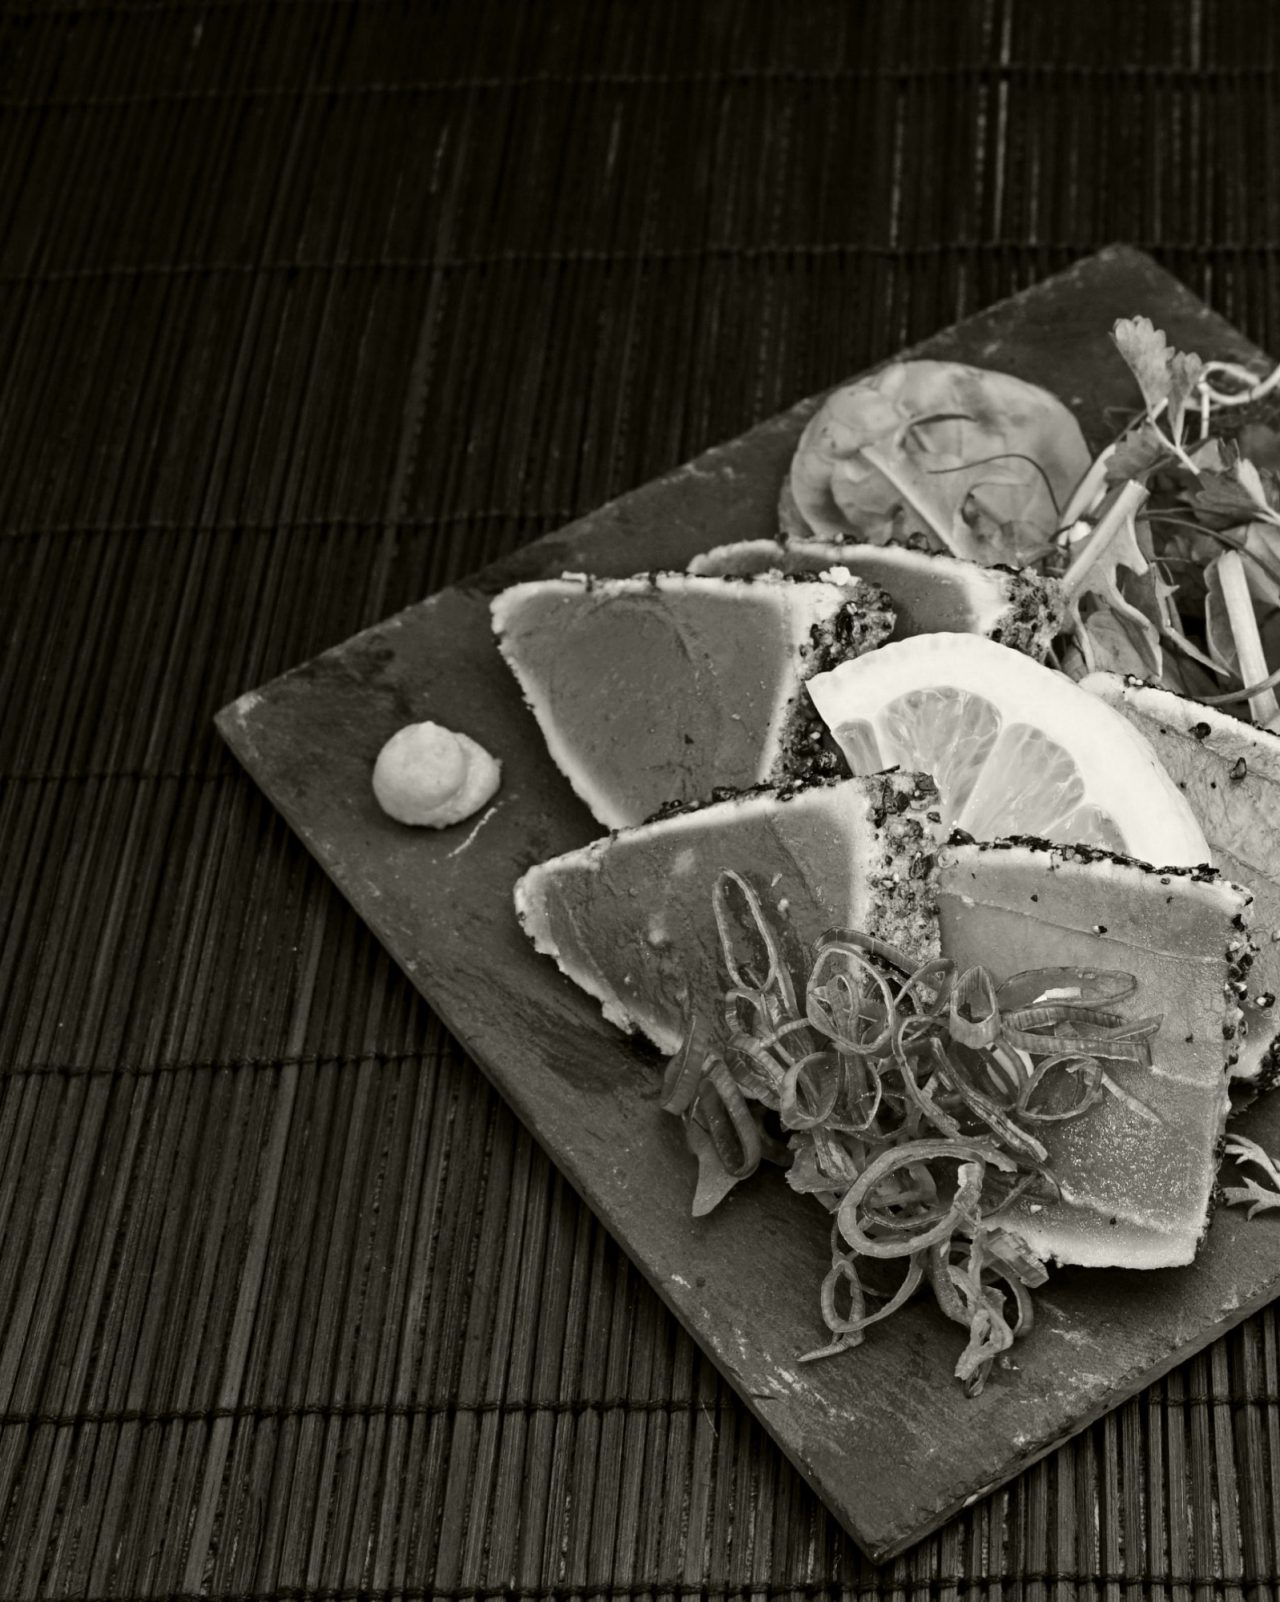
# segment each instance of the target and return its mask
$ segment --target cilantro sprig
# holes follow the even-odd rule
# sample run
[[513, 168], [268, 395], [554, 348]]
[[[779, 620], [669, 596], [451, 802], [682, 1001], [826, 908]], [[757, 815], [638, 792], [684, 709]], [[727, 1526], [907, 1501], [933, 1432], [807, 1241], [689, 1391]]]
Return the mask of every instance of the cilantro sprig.
[[1280, 707], [1273, 690], [1280, 677], [1270, 666], [1280, 655], [1280, 435], [1257, 423], [1233, 440], [1215, 427], [1223, 410], [1260, 400], [1280, 386], [1280, 369], [1263, 379], [1234, 363], [1212, 362], [1176, 350], [1149, 319], [1141, 316], [1117, 321], [1113, 341], [1136, 379], [1144, 407], [1118, 440], [1101, 452], [1067, 507], [1057, 552], [1044, 566], [1061, 577], [1066, 599], [1067, 637], [1061, 648], [1061, 665], [1076, 676], [1098, 669], [1134, 674], [1206, 702], [1245, 708], [1261, 726], [1280, 729]]

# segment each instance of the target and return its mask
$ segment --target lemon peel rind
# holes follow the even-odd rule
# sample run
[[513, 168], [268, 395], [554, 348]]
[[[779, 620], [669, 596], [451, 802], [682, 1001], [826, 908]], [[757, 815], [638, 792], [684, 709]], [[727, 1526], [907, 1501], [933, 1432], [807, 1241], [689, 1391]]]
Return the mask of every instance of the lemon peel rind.
[[[1020, 721], [1039, 728], [1073, 755], [1085, 780], [1086, 798], [1114, 819], [1130, 856], [1156, 866], [1193, 867], [1212, 861], [1208, 843], [1191, 809], [1144, 736], [1121, 714], [1063, 675], [995, 642], [969, 634], [936, 634], [892, 643], [808, 680], [807, 689], [818, 712], [838, 742], [841, 722], [874, 719], [885, 706], [914, 690], [948, 686], [986, 696], [998, 707], [1006, 727]], [[1101, 739], [1106, 745], [1101, 758], [1091, 755]]]

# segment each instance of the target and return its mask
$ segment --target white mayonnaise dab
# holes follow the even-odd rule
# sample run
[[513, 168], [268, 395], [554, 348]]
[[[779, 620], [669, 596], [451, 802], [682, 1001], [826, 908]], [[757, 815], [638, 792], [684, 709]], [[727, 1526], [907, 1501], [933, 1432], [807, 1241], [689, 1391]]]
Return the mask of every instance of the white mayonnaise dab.
[[427, 721], [403, 727], [386, 742], [376, 760], [372, 780], [375, 797], [386, 814], [405, 824], [442, 828], [461, 822], [487, 803], [499, 787], [502, 766], [472, 738]]

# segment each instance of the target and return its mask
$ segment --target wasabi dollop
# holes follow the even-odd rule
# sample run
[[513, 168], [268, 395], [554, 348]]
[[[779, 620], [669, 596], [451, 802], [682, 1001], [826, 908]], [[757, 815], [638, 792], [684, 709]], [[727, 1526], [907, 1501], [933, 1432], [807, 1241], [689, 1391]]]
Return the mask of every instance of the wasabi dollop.
[[404, 726], [385, 743], [376, 760], [372, 779], [374, 794], [384, 812], [398, 821], [410, 825], [440, 828], [448, 827], [469, 818], [492, 798], [501, 783], [501, 764], [473, 739], [429, 721]]

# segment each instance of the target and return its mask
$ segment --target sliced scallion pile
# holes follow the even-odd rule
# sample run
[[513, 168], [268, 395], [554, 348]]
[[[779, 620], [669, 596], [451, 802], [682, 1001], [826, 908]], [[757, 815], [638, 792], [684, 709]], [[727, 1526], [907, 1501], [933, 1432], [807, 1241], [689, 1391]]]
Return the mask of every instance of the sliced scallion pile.
[[1137, 990], [1137, 979], [1123, 972], [1074, 968], [1026, 971], [999, 982], [980, 965], [961, 972], [946, 958], [915, 964], [899, 950], [856, 930], [830, 930], [803, 957], [789, 956], [756, 891], [743, 876], [721, 872], [712, 897], [727, 981], [719, 1018], [688, 1017], [682, 1050], [671, 1060], [663, 1086], [663, 1107], [682, 1117], [700, 1168], [694, 1212], [706, 1212], [765, 1159], [784, 1164], [792, 1188], [815, 1195], [833, 1215], [832, 1266], [820, 1289], [820, 1307], [830, 1338], [805, 1361], [848, 1351], [927, 1283], [943, 1313], [969, 1332], [955, 1372], [971, 1395], [981, 1391], [996, 1357], [1032, 1327], [1031, 1291], [1047, 1279], [1044, 1263], [1005, 1225], [1019, 1199], [1054, 1200], [1058, 1193], [1037, 1128], [1086, 1116], [1106, 1093], [1124, 1094], [1106, 1072], [1110, 1062], [1147, 1064], [1160, 1017], [1126, 1018], [1117, 1008]]

